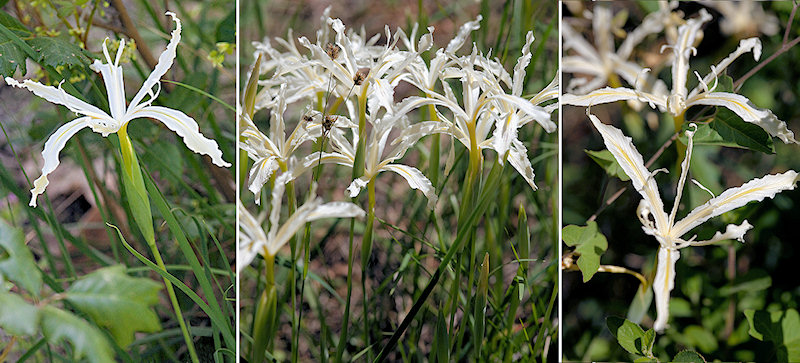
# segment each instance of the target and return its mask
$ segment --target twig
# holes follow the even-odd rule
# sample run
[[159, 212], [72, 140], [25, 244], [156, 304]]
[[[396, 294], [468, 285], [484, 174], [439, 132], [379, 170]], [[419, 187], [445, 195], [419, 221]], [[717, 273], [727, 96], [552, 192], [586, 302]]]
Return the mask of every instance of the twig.
[[786, 52], [800, 42], [800, 37], [795, 38], [788, 43], [788, 37], [792, 24], [794, 16], [798, 6], [798, 2], [795, 2], [790, 15], [784, 35], [783, 41], [779, 49], [769, 57], [754, 67], [734, 83], [734, 90], [738, 91], [745, 80], [749, 78], [780, 55]]
[[124, 27], [128, 32], [124, 32], [131, 37], [136, 42], [137, 48], [143, 59], [150, 69], [154, 69], [157, 64], [157, 62], [143, 38], [139, 34], [136, 26], [131, 19], [122, 1], [123, 0], [112, 0], [114, 6], [117, 10]]
[[16, 342], [16, 338], [15, 336], [11, 336], [11, 338], [8, 344], [0, 355], [0, 362], [5, 362], [8, 355], [11, 351]]
[[105, 23], [101, 21], [96, 19], [92, 19], [91, 24], [97, 27], [109, 30], [113, 32], [127, 35], [127, 36], [132, 38], [132, 37], [129, 32], [125, 29], [116, 26], [111, 24]]
[[796, 11], [799, 4], [795, 1], [788, 20], [787, 23], [782, 43], [784, 44], [788, 42], [788, 38]]

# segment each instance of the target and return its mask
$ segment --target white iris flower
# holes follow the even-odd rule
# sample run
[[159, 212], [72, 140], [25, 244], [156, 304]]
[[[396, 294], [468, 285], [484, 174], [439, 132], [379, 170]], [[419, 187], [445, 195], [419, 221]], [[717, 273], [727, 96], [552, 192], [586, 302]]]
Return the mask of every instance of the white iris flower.
[[752, 201], [760, 201], [767, 197], [772, 198], [779, 192], [793, 189], [800, 178], [797, 172], [791, 170], [781, 174], [770, 175], [752, 180], [739, 187], [731, 188], [691, 211], [683, 220], [676, 221], [676, 215], [684, 187], [691, 158], [694, 131], [687, 131], [688, 142], [685, 158], [681, 165], [681, 173], [678, 184], [676, 196], [671, 212], [666, 213], [654, 176], [659, 170], [651, 172], [644, 165], [643, 157], [634, 146], [631, 138], [624, 135], [622, 131], [612, 126], [603, 124], [596, 116], [589, 114], [592, 123], [602, 136], [606, 147], [612, 154], [623, 170], [630, 178], [634, 188], [643, 198], [638, 206], [637, 213], [645, 233], [654, 236], [660, 244], [657, 271], [653, 284], [657, 313], [654, 329], [661, 333], [667, 326], [669, 311], [669, 297], [675, 281], [675, 264], [680, 256], [679, 249], [690, 246], [702, 246], [729, 239], [743, 240], [743, 236], [752, 226], [746, 220], [740, 225], [729, 224], [723, 232], [717, 232], [707, 241], [696, 241], [696, 235], [684, 240], [684, 235], [711, 218], [740, 207]]
[[701, 36], [700, 27], [712, 17], [706, 10], [701, 10], [699, 17], [687, 20], [678, 30], [677, 40], [664, 48], [671, 48], [673, 52], [672, 63], [672, 88], [670, 94], [666, 95], [628, 88], [603, 88], [582, 96], [566, 94], [561, 98], [564, 104], [579, 106], [587, 106], [624, 100], [636, 100], [649, 103], [653, 107], [657, 106], [677, 117], [683, 117], [686, 110], [695, 105], [721, 106], [730, 109], [745, 121], [758, 125], [771, 135], [779, 138], [785, 143], [798, 143], [792, 131], [788, 130], [786, 123], [778, 119], [770, 110], [757, 108], [751, 101], [742, 95], [726, 92], [715, 92], [713, 87], [708, 86], [711, 81], [716, 79], [737, 58], [746, 52], [752, 52], [756, 61], [761, 56], [761, 42], [756, 38], [743, 39], [736, 50], [718, 64], [711, 67], [711, 72], [702, 78], [696, 73], [699, 83], [690, 93], [687, 88], [687, 77], [689, 70], [689, 57], [697, 52], [694, 46]]
[[[170, 42], [159, 58], [158, 63], [130, 103], [126, 106], [122, 69], [119, 65], [125, 42], [121, 42], [113, 63], [104, 40], [102, 45], [106, 63], [96, 60], [90, 67], [93, 71], [101, 73], [108, 95], [110, 114], [67, 93], [59, 87], [53, 87], [29, 80], [19, 82], [10, 77], [4, 78], [9, 85], [27, 89], [36, 95], [54, 103], [65, 106], [73, 112], [82, 116], [63, 125], [47, 140], [42, 154], [44, 161], [41, 176], [35, 180], [30, 205], [36, 207], [36, 196], [43, 193], [49, 183], [48, 176], [59, 164], [59, 154], [69, 139], [82, 129], [88, 127], [105, 137], [122, 129], [132, 120], [139, 118], [152, 118], [159, 121], [182, 137], [187, 147], [196, 153], [208, 155], [212, 158], [213, 163], [221, 167], [228, 167], [232, 165], [222, 160], [222, 153], [216, 142], [203, 136], [196, 121], [181, 111], [159, 106], [150, 106], [160, 92], [160, 79], [171, 66], [176, 56], [176, 49], [180, 41], [181, 23], [174, 13], [166, 12], [175, 20], [176, 28], [172, 33]], [[146, 101], [144, 96], [150, 96]]]
[[[299, 229], [309, 222], [325, 218], [345, 218], [362, 217], [366, 214], [361, 208], [350, 202], [336, 202], [322, 203], [322, 199], [318, 197], [312, 198], [296, 210], [283, 224], [279, 224], [282, 200], [286, 184], [290, 175], [286, 173], [277, 178], [271, 197], [271, 209], [269, 218], [270, 226], [266, 234], [262, 222], [263, 216], [257, 219], [244, 207], [242, 203], [238, 203], [240, 221], [239, 226], [240, 230], [238, 247], [237, 270], [240, 270], [250, 264], [257, 254], [274, 257]], [[313, 188], [310, 195], [315, 195]]]

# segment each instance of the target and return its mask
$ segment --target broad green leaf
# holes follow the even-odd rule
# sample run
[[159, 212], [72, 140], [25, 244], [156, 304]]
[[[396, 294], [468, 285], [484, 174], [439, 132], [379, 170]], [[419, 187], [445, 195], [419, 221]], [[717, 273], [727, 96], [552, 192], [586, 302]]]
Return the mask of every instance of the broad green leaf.
[[593, 160], [605, 170], [607, 174], [613, 177], [616, 177], [623, 181], [627, 181], [631, 179], [621, 168], [618, 163], [609, 150], [593, 151], [588, 150], [584, 150], [589, 156]]
[[571, 247], [575, 247], [575, 252], [580, 255], [577, 261], [577, 264], [583, 275], [583, 281], [586, 282], [596, 273], [600, 265], [600, 257], [606, 250], [608, 245], [605, 237], [598, 229], [596, 222], [591, 221], [585, 226], [569, 225], [563, 228], [562, 235], [564, 242]]
[[[643, 348], [645, 343], [645, 332], [639, 325], [622, 318], [614, 316], [610, 316], [606, 318], [606, 324], [612, 334], [616, 337], [619, 344], [629, 353], [643, 356], [646, 355]], [[647, 343], [652, 343], [652, 337], [651, 340]]]
[[21, 230], [10, 226], [4, 221], [0, 219], [0, 278], [4, 278], [15, 283], [33, 295], [38, 297], [42, 286], [42, 280], [41, 273], [36, 264], [33, 255], [24, 242], [24, 237]]
[[54, 67], [61, 66], [71, 67], [75, 66], [79, 66], [87, 63], [86, 53], [79, 47], [63, 39], [52, 37], [38, 37], [28, 41], [28, 43], [39, 55], [40, 59], [38, 60], [40, 64]]
[[[693, 141], [695, 145], [715, 145], [731, 147], [736, 147], [737, 145], [733, 142], [725, 141], [717, 131], [710, 126], [710, 123], [702, 123], [698, 124], [693, 137]], [[684, 145], [688, 143], [688, 140], [684, 132], [689, 129], [689, 123], [683, 123], [681, 131], [679, 135], [679, 139]]]
[[100, 269], [80, 278], [66, 290], [66, 299], [78, 309], [93, 319], [96, 324], [109, 329], [112, 335], [121, 347], [125, 347], [134, 341], [134, 332], [156, 332], [161, 330], [158, 315], [150, 308], [159, 302], [158, 293], [162, 285], [146, 278], [136, 278], [128, 276], [125, 272], [125, 266], [118, 265]]
[[219, 42], [231, 43], [235, 43], [236, 21], [236, 13], [233, 9], [216, 27], [216, 41]]
[[76, 8], [76, 4], [71, 1], [61, 0], [57, 0], [54, 2], [58, 5], [56, 8], [57, 14], [61, 17], [66, 17], [75, 12]]
[[732, 285], [723, 287], [719, 291], [720, 296], [728, 296], [742, 291], [749, 292], [755, 292], [767, 289], [771, 286], [772, 280], [770, 276], [763, 270], [751, 270], [746, 274], [735, 278]]
[[785, 311], [774, 311], [770, 312], [749, 309], [744, 312], [750, 326], [749, 334], [758, 340], [772, 342], [775, 352], [777, 361], [787, 362], [800, 361], [800, 316], [795, 309], [789, 309]]
[[642, 343], [641, 349], [645, 356], [653, 356], [652, 351], [653, 346], [655, 342], [656, 333], [654, 329], [648, 329], [644, 334], [642, 339]]
[[30, 336], [35, 335], [38, 331], [40, 317], [38, 308], [33, 305], [29, 304], [21, 297], [11, 292], [0, 289], [0, 319], [0, 330], [3, 330], [12, 335], [19, 336], [23, 335]]
[[20, 36], [29, 36], [31, 33], [16, 17], [12, 16], [4, 11], [0, 10], [0, 24], [1, 24], [16, 34]]
[[[728, 75], [720, 75], [717, 79], [717, 84], [715, 89], [714, 87], [714, 92], [729, 92], [734, 93], [734, 85], [733, 87], [734, 82], [732, 77]], [[713, 86], [712, 84], [708, 86]]]
[[683, 336], [688, 346], [696, 347], [700, 350], [707, 353], [711, 353], [717, 350], [718, 346], [716, 336], [701, 326], [695, 325], [690, 325], [683, 331]]
[[701, 363], [705, 363], [706, 361], [703, 356], [696, 352], [691, 350], [684, 350], [675, 355], [671, 362], [686, 362]]
[[40, 309], [42, 331], [45, 338], [52, 344], [58, 344], [63, 340], [70, 342], [73, 347], [73, 358], [76, 362], [85, 359], [93, 363], [105, 363], [114, 361], [113, 351], [108, 341], [102, 333], [97, 328], [86, 321], [71, 313], [51, 306], [46, 306]]
[[[26, 57], [24, 53], [14, 41], [9, 38], [2, 32], [0, 32], [0, 75], [5, 76], [13, 77], [18, 65], [22, 74], [27, 73], [27, 70], [25, 61]], [[5, 26], [4, 24], [0, 24], [0, 26]]]
[[741, 118], [732, 111], [724, 108], [718, 108], [715, 117], [708, 125], [719, 134], [724, 141], [732, 143], [737, 147], [744, 148], [769, 154], [775, 153], [772, 137], [765, 131], [757, 125], [743, 121]]

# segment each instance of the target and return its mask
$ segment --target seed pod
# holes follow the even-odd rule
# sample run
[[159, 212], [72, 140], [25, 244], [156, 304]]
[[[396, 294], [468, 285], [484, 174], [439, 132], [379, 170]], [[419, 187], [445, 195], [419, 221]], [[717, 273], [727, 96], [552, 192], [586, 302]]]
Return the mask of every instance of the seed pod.
[[357, 85], [361, 85], [367, 77], [368, 73], [369, 75], [370, 69], [368, 68], [360, 68], [356, 73], [353, 79], [354, 84]]
[[340, 47], [337, 45], [333, 43], [327, 43], [325, 47], [325, 53], [333, 60], [335, 60], [338, 56], [340, 51]]
[[328, 132], [332, 128], [336, 121], [338, 117], [335, 115], [327, 115], [323, 121], [322, 126], [325, 132]]

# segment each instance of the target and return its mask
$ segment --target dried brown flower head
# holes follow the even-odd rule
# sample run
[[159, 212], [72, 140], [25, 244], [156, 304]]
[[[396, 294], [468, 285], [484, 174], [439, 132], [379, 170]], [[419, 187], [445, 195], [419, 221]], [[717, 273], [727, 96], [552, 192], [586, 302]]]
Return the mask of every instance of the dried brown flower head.
[[340, 51], [340, 47], [337, 45], [333, 43], [327, 43], [325, 47], [325, 51], [328, 56], [333, 60], [335, 60], [338, 56]]
[[356, 73], [353, 79], [354, 84], [357, 85], [361, 85], [367, 77], [368, 73], [369, 75], [370, 69], [368, 68], [360, 68]]

